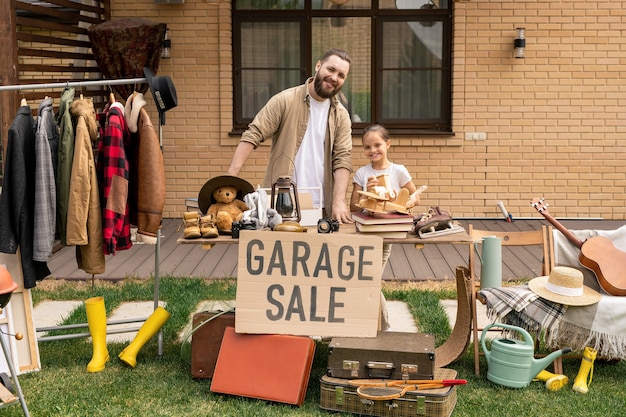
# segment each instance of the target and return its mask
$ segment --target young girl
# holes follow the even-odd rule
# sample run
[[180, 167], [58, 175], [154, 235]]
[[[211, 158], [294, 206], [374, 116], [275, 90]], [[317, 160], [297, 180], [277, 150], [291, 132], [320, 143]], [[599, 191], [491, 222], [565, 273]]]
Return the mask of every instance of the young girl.
[[[417, 190], [412, 181], [412, 177], [404, 165], [394, 164], [386, 157], [391, 144], [388, 132], [383, 126], [375, 124], [369, 127], [364, 131], [362, 139], [365, 155], [370, 159], [371, 163], [358, 169], [353, 178], [353, 189], [350, 204], [350, 211], [358, 211], [362, 209], [357, 205], [362, 195], [358, 192], [378, 185], [377, 176], [387, 174], [390, 184], [386, 184], [396, 194], [402, 188], [407, 188], [410, 196]], [[380, 330], [388, 330], [390, 326], [386, 304], [386, 299], [381, 291], [380, 300]], [[391, 251], [391, 244], [383, 242], [382, 265], [383, 271]], [[419, 196], [417, 196], [416, 205], [419, 204]]]
[[[371, 187], [378, 185], [377, 176], [387, 174], [391, 184], [387, 184], [396, 194], [402, 188], [407, 188], [410, 196], [416, 191], [416, 187], [412, 181], [412, 177], [404, 165], [396, 164], [389, 160], [387, 154], [391, 146], [391, 142], [388, 132], [383, 126], [377, 124], [369, 127], [364, 131], [362, 141], [365, 154], [370, 160], [370, 164], [364, 166], [358, 169], [353, 178], [353, 190], [351, 195], [350, 206], [350, 211], [358, 211], [362, 210], [357, 206], [361, 197], [360, 191], [368, 190]], [[419, 196], [416, 203], [419, 204]]]

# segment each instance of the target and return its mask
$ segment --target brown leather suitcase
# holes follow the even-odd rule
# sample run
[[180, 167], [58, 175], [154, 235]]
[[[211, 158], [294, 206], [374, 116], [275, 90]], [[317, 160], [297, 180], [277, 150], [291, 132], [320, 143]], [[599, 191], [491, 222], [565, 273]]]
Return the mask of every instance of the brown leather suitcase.
[[[388, 400], [374, 400], [361, 398], [356, 391], [358, 387], [350, 384], [348, 379], [335, 378], [327, 376], [323, 376], [320, 381], [321, 386], [320, 393], [320, 409], [338, 411], [370, 416], [389, 417], [449, 417], [454, 410], [457, 400], [457, 386], [451, 386], [433, 389], [409, 391], [401, 397]], [[456, 379], [458, 373], [454, 370], [445, 368], [438, 368], [435, 372], [434, 379]]]
[[360, 378], [407, 379], [433, 379], [435, 367], [435, 345], [434, 336], [430, 334], [381, 331], [376, 338], [332, 338], [329, 347], [328, 365], [326, 374], [332, 377], [350, 379]]
[[212, 378], [223, 336], [226, 327], [235, 327], [235, 312], [205, 311], [194, 314], [192, 321], [192, 325], [195, 330], [192, 334], [191, 339], [191, 373], [192, 377], [197, 379]]
[[228, 327], [225, 331], [210, 388], [212, 392], [260, 399], [301, 406], [304, 402], [315, 350], [315, 343], [310, 337], [286, 335], [247, 334], [236, 334], [234, 328]]

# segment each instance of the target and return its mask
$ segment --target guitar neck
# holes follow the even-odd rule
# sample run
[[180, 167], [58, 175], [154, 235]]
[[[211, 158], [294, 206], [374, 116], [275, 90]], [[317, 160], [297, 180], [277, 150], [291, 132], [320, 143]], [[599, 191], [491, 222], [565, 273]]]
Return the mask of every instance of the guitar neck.
[[581, 249], [584, 242], [582, 241], [550, 215], [546, 210], [537, 210], [557, 229], [573, 244], [579, 249]]

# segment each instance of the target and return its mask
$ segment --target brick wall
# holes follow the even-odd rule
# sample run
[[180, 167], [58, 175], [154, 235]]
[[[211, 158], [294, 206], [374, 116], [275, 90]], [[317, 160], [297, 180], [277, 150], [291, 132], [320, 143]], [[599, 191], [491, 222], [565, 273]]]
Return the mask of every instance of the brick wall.
[[[514, 217], [540, 217], [528, 204], [534, 196], [544, 196], [550, 204], [552, 215], [558, 217], [601, 217], [625, 220], [626, 146], [621, 142], [626, 136], [626, 38], [622, 36], [625, 29], [626, 0], [609, 3], [596, 0], [555, 2], [525, 1], [470, 0], [456, 3], [454, 14], [453, 97], [453, 137], [441, 139], [428, 137], [394, 138], [390, 158], [409, 167], [417, 185], [428, 184], [430, 188], [422, 197], [422, 205], [439, 205], [459, 217], [501, 217], [495, 202], [502, 200]], [[239, 138], [230, 136], [232, 107], [230, 0], [187, 0], [181, 5], [154, 4], [153, 0], [112, 1], [112, 18], [138, 16], [169, 24], [172, 41], [172, 59], [162, 61], [160, 73], [173, 77], [178, 93], [179, 106], [169, 112], [163, 134], [167, 182], [166, 217], [181, 217], [185, 197], [195, 196], [206, 180], [226, 170]], [[253, 183], [259, 183], [264, 174], [268, 147], [262, 146], [252, 155], [242, 176]], [[513, 59], [513, 40], [518, 26], [526, 27], [526, 59]], [[365, 163], [359, 137], [354, 137], [354, 167]], [[485, 133], [486, 140], [466, 140], [466, 133]], [[156, 118], [154, 107], [150, 104], [151, 115]]]

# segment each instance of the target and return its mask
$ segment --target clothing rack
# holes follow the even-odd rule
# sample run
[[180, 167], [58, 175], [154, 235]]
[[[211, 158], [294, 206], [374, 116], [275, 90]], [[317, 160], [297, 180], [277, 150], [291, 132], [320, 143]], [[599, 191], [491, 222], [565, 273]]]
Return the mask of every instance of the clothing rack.
[[[140, 78], [117, 79], [90, 81], [72, 81], [52, 83], [32, 84], [14, 85], [0, 86], [0, 92], [5, 91], [39, 90], [43, 89], [46, 90], [50, 90], [60, 88], [67, 88], [74, 87], [78, 88], [94, 86], [107, 86], [131, 84], [135, 85], [147, 82], [145, 76]], [[159, 123], [159, 143], [161, 147], [163, 143], [162, 136], [162, 127]]]
[[[50, 90], [60, 88], [100, 86], [107, 86], [129, 84], [139, 84], [147, 82], [146, 78], [140, 78], [116, 79], [91, 81], [73, 81], [53, 83], [10, 85], [0, 86], [0, 91], [40, 90], [45, 89]], [[159, 271], [160, 257], [160, 247], [161, 229], [159, 228], [157, 235], [157, 241], [155, 245], [154, 300], [154, 309], [156, 310], [159, 306], [159, 295], [160, 291], [159, 287], [160, 281]], [[163, 335], [161, 329], [158, 334], [158, 355], [160, 358], [163, 354]], [[142, 322], [146, 320], [146, 318], [131, 319], [115, 322], [108, 322], [108, 324], [116, 324]], [[60, 338], [88, 337], [89, 333], [81, 333], [76, 336], [71, 334], [52, 338], [46, 340], [58, 340]], [[47, 327], [44, 331], [57, 330], [67, 328], [64, 326]], [[159, 122], [159, 142], [162, 148], [162, 127]], [[115, 330], [110, 332], [107, 329], [107, 334], [116, 333], [121, 333]], [[123, 332], [135, 331], [139, 329], [127, 329]], [[37, 339], [42, 341], [47, 339], [43, 337]], [[87, 324], [80, 324], [81, 327], [87, 327]], [[42, 329], [36, 329], [38, 333]]]

